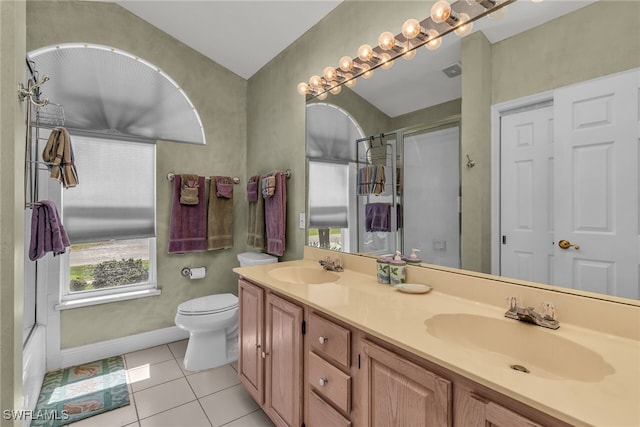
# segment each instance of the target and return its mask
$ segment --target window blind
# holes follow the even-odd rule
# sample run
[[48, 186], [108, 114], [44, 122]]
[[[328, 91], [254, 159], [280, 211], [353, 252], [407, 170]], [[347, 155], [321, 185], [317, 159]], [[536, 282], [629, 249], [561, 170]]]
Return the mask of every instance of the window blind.
[[348, 164], [313, 161], [309, 161], [309, 228], [348, 228], [348, 190], [349, 182], [348, 178], [349, 168]]
[[78, 243], [151, 237], [155, 237], [155, 144], [131, 142], [71, 135], [73, 151], [79, 182], [76, 187], [63, 190], [62, 203], [63, 222], [72, 243]]

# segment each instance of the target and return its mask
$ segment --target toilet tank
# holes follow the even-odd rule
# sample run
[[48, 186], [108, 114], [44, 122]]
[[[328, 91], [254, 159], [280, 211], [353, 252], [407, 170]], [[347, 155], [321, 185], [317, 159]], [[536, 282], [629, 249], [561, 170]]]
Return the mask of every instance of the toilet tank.
[[256, 252], [245, 252], [237, 255], [237, 257], [241, 267], [259, 265], [264, 264], [277, 263], [278, 261], [277, 257], [270, 255], [262, 253]]

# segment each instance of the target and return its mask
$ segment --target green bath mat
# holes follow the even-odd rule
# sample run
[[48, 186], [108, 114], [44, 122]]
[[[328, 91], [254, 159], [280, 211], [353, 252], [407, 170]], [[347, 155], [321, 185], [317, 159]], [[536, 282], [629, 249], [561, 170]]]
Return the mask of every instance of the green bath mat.
[[34, 411], [31, 423], [31, 427], [58, 427], [130, 404], [126, 372], [122, 356], [116, 356], [86, 364], [50, 372], [45, 375], [39, 398]]

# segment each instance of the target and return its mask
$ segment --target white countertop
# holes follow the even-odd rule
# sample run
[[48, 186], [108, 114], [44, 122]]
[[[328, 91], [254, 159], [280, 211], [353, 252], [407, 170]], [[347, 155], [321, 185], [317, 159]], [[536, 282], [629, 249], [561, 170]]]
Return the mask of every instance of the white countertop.
[[[425, 294], [404, 294], [389, 285], [378, 284], [373, 263], [370, 276], [345, 268], [336, 282], [317, 284], [294, 284], [277, 280], [270, 271], [295, 266], [321, 269], [316, 260], [307, 260], [234, 268], [234, 272], [277, 292], [343, 321], [359, 329], [571, 424], [607, 426], [640, 426], [640, 341], [595, 331], [565, 323], [556, 331], [505, 318], [503, 308], [473, 301], [434, 290]], [[455, 328], [468, 328], [469, 324], [454, 322], [437, 337], [429, 321], [438, 315], [456, 318], [455, 314], [481, 316], [466, 318], [484, 320], [494, 332], [488, 342], [474, 343], [463, 337], [470, 332]], [[508, 349], [531, 345], [535, 347], [527, 353], [528, 363], [506, 354], [498, 349], [506, 345]], [[532, 371], [529, 375], [508, 368], [513, 363], [523, 364]], [[460, 333], [463, 338], [447, 336], [447, 332]], [[541, 365], [552, 369], [537, 368], [537, 358]]]

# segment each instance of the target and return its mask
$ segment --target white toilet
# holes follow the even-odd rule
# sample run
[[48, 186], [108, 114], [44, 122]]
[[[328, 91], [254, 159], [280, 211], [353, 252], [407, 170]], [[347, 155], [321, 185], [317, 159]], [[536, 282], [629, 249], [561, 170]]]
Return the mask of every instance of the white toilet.
[[[238, 354], [238, 299], [234, 294], [227, 293], [207, 296], [194, 299], [181, 303], [178, 307], [175, 319], [175, 324], [182, 329], [189, 331], [190, 335], [184, 361], [185, 370], [194, 371], [208, 369], [220, 366], [237, 360]], [[238, 253], [239, 266], [247, 266], [271, 263], [277, 262], [277, 258], [269, 255], [255, 252]]]

